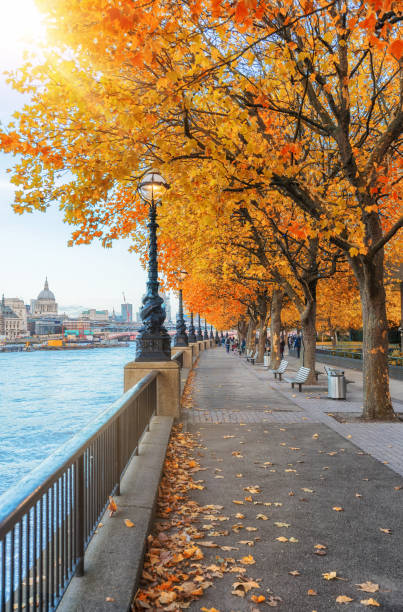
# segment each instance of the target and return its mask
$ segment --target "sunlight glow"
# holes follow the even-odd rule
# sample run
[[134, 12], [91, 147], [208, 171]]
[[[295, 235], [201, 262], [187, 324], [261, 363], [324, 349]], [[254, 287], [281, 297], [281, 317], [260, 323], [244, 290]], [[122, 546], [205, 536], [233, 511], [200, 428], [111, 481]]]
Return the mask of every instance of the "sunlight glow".
[[0, 34], [0, 69], [11, 68], [16, 58], [20, 56], [23, 50], [33, 48], [40, 42], [44, 41], [44, 27], [42, 23], [41, 16], [35, 4], [34, 0], [2, 0], [1, 5]]

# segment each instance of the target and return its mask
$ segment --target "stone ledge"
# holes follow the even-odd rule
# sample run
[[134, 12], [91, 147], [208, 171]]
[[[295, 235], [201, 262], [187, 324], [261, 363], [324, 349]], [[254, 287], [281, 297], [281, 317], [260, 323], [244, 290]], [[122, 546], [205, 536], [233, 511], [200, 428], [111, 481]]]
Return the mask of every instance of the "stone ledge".
[[[121, 483], [121, 495], [115, 498], [119, 509], [111, 519], [106, 512], [101, 521], [103, 527], [98, 529], [87, 549], [85, 556], [85, 575], [81, 578], [73, 578], [57, 608], [58, 612], [126, 612], [130, 609], [131, 603], [142, 568], [147, 536], [151, 528], [162, 470], [173, 421], [172, 417], [160, 416], [153, 418], [149, 431], [144, 437], [139, 449], [139, 455], [134, 457], [127, 468]], [[128, 528], [123, 521], [128, 518], [136, 525], [132, 528]], [[115, 601], [106, 601], [107, 596]]]

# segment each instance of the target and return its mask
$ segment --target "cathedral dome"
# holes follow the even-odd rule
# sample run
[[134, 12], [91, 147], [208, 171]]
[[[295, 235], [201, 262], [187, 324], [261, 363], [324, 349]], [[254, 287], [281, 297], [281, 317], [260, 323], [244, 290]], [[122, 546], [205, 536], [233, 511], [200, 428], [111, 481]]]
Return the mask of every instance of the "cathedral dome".
[[44, 288], [39, 294], [37, 298], [37, 300], [42, 300], [55, 301], [55, 297], [53, 293], [49, 289], [47, 278], [46, 277]]

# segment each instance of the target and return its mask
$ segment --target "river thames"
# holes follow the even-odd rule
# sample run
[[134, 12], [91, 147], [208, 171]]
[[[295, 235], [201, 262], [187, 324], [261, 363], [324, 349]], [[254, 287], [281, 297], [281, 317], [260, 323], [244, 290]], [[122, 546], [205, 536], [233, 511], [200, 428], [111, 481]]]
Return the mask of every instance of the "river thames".
[[20, 352], [0, 354], [0, 495], [54, 451], [59, 446], [79, 431], [81, 427], [102, 411], [123, 393], [123, 368], [126, 363], [134, 359], [135, 344], [131, 343], [129, 347], [108, 348], [84, 350]]

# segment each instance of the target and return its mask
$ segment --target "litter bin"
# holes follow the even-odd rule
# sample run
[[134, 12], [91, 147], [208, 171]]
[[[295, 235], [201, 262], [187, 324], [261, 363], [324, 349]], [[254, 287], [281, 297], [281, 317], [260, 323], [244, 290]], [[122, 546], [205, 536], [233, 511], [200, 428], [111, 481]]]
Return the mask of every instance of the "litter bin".
[[329, 370], [328, 375], [328, 397], [332, 399], [346, 399], [346, 380], [344, 375], [344, 371], [338, 370]]

